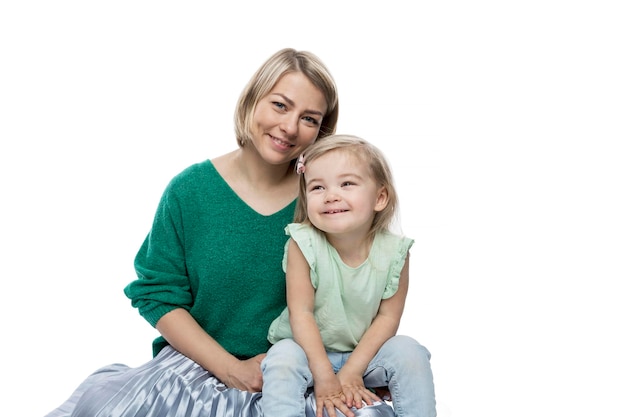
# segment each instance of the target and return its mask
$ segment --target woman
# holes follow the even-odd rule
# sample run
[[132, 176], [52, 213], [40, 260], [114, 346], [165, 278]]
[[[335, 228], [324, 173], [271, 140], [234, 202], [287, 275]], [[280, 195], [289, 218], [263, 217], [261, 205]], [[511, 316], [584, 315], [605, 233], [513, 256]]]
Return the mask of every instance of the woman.
[[260, 363], [269, 347], [266, 337], [269, 324], [285, 306], [285, 280], [281, 267], [282, 249], [286, 240], [283, 229], [293, 218], [299, 180], [293, 166], [298, 155], [318, 138], [334, 133], [338, 116], [338, 100], [335, 82], [324, 64], [312, 53], [283, 48], [272, 56], [258, 69], [242, 92], [235, 111], [235, 129], [238, 148], [230, 153], [191, 166], [172, 179], [160, 201], [151, 230], [136, 256], [135, 263], [138, 279], [128, 285], [125, 292], [139, 313], [162, 334], [153, 343], [154, 359], [136, 369], [115, 364], [98, 370], [84, 381], [67, 401], [47, 416], [229, 416], [261, 416], [258, 400], [262, 386]]

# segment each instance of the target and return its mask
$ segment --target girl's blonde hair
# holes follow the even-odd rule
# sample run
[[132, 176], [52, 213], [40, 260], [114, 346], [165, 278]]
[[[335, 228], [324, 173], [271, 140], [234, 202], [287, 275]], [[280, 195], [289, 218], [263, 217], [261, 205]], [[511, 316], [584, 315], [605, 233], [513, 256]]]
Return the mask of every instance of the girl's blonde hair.
[[[384, 209], [376, 213], [369, 233], [370, 237], [383, 230], [388, 230], [395, 216], [398, 205], [398, 197], [393, 181], [391, 169], [383, 153], [375, 146], [359, 137], [351, 135], [332, 135], [317, 141], [305, 150], [303, 161], [304, 168], [309, 163], [330, 152], [338, 151], [345, 152], [367, 166], [372, 177], [379, 186], [384, 186], [388, 194], [388, 203]], [[310, 223], [307, 212], [306, 183], [306, 168], [300, 178], [299, 191], [299, 197], [296, 204], [294, 223]]]
[[285, 48], [275, 53], [257, 70], [241, 93], [236, 106], [235, 117], [235, 132], [238, 144], [242, 148], [251, 138], [251, 125], [254, 113], [259, 100], [266, 96], [283, 76], [288, 73], [300, 72], [308, 78], [311, 83], [321, 91], [326, 99], [327, 109], [320, 127], [318, 139], [335, 133], [339, 110], [337, 89], [333, 78], [327, 68], [317, 56], [307, 51], [300, 51], [290, 48]]

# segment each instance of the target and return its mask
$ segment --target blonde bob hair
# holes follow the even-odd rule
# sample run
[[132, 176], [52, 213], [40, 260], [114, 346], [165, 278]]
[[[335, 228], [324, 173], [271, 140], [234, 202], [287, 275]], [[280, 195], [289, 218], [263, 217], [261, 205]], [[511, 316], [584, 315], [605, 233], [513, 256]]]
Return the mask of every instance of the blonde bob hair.
[[235, 114], [235, 132], [238, 144], [242, 148], [251, 138], [251, 124], [258, 101], [267, 95], [280, 79], [287, 73], [299, 72], [305, 75], [324, 95], [327, 105], [327, 111], [323, 117], [318, 136], [320, 138], [330, 135], [335, 132], [338, 118], [338, 96], [335, 82], [328, 69], [316, 55], [306, 51], [300, 51], [290, 48], [285, 48], [275, 53], [257, 70], [243, 90], [237, 102]]
[[[386, 189], [388, 194], [388, 203], [384, 209], [376, 213], [369, 234], [372, 239], [378, 231], [388, 230], [396, 215], [396, 210], [398, 206], [398, 197], [393, 181], [391, 169], [384, 155], [377, 147], [357, 136], [336, 134], [320, 139], [306, 149], [303, 159], [304, 168], [309, 163], [330, 152], [344, 152], [367, 166], [370, 174], [376, 183]], [[306, 177], [306, 167], [300, 177], [299, 193], [294, 216], [294, 223], [310, 223], [307, 212]]]

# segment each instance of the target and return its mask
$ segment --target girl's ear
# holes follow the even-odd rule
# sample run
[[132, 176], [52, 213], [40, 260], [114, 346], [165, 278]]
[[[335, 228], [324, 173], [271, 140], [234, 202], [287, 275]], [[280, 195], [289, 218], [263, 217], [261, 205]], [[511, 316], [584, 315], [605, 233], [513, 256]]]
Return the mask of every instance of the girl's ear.
[[387, 205], [389, 201], [389, 198], [387, 189], [385, 186], [381, 186], [381, 187], [378, 191], [376, 202], [374, 209], [377, 212], [379, 212], [386, 208]]

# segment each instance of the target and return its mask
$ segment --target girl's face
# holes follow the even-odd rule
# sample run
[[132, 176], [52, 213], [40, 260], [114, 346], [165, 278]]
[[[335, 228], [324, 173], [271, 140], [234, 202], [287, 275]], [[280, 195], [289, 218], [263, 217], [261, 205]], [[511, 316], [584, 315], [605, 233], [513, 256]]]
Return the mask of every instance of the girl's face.
[[362, 237], [368, 233], [372, 224], [375, 213], [384, 209], [388, 201], [386, 188], [376, 183], [370, 173], [367, 166], [349, 153], [341, 150], [333, 150], [306, 164], [305, 178], [306, 190], [307, 214], [309, 219], [314, 226], [331, 235], [351, 235]]
[[257, 151], [266, 162], [273, 164], [281, 164], [286, 163], [298, 157], [317, 138], [323, 117], [327, 109], [326, 101], [322, 92], [314, 86], [304, 74], [298, 72], [286, 74], [280, 79], [269, 93], [258, 102], [254, 113], [252, 125], [252, 142]]

